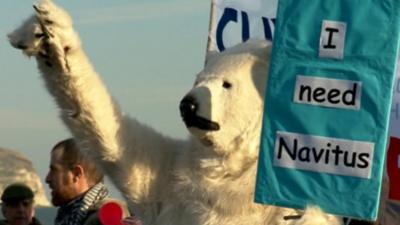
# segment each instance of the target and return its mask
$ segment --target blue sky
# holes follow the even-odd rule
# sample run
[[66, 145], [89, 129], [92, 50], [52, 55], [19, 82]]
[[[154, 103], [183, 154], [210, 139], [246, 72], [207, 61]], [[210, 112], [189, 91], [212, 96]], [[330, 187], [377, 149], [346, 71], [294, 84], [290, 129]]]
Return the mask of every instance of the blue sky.
[[[179, 116], [178, 105], [181, 98], [191, 88], [196, 73], [202, 69], [206, 48], [209, 19], [210, 1], [198, 0], [153, 0], [149, 1], [139, 0], [59, 0], [55, 2], [66, 9], [72, 16], [76, 29], [80, 34], [84, 49], [113, 96], [117, 100], [124, 112], [171, 136], [185, 138], [188, 133]], [[48, 167], [50, 149], [56, 142], [70, 136], [59, 119], [57, 107], [46, 91], [37, 70], [35, 61], [24, 56], [8, 44], [6, 34], [11, 31], [33, 12], [32, 0], [3, 0], [0, 9], [0, 130], [0, 147], [16, 150], [30, 158], [43, 181]]]

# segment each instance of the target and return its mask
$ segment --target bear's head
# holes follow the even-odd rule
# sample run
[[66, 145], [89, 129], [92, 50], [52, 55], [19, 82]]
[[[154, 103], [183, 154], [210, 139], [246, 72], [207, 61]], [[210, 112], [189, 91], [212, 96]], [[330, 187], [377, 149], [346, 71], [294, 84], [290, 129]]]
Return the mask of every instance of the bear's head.
[[182, 100], [180, 104], [181, 115], [189, 131], [205, 145], [211, 148], [219, 154], [224, 155], [243, 148], [247, 148], [247, 154], [257, 155], [259, 142], [263, 109], [263, 101], [269, 64], [269, 60], [271, 49], [271, 43], [266, 41], [251, 41], [234, 46], [221, 53], [210, 53], [207, 57], [207, 62], [204, 69], [197, 76], [194, 86]]

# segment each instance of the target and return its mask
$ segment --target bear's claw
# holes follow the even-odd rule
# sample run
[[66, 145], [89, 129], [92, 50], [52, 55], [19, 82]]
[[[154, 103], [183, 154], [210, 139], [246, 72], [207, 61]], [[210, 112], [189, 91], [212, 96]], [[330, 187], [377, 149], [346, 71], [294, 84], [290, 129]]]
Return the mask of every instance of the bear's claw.
[[14, 46], [19, 49], [24, 50], [28, 48], [29, 47], [21, 43], [19, 43]]
[[43, 58], [48, 59], [50, 58], [48, 54], [44, 51], [39, 51], [38, 55]]
[[47, 11], [42, 9], [41, 10], [39, 6], [33, 5], [33, 7], [37, 13], [45, 15], [48, 15], [50, 13]]
[[[46, 19], [44, 19], [44, 21], [42, 16], [46, 16], [50, 13], [49, 12], [41, 9], [39, 9], [39, 7], [35, 5], [33, 5], [33, 7], [36, 12], [36, 18], [43, 32], [43, 33], [39, 35], [41, 35], [48, 38], [50, 37], [54, 37], [54, 36], [49, 30], [45, 24], [49, 24], [49, 25], [53, 24], [53, 21]], [[36, 34], [35, 36], [37, 37]]]

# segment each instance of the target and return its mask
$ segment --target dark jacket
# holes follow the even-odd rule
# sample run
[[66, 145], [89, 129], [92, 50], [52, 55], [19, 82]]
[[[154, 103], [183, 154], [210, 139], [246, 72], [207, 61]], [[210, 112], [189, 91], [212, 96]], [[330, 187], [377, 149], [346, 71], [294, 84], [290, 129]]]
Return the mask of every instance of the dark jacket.
[[[32, 222], [28, 225], [42, 225], [38, 219], [34, 217], [33, 216]], [[0, 225], [9, 225], [8, 221], [6, 220], [0, 220]]]

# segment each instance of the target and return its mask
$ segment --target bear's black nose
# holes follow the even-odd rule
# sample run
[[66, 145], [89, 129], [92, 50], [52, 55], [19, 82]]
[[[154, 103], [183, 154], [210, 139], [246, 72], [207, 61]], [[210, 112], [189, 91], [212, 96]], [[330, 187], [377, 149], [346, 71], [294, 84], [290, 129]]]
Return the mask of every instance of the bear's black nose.
[[199, 107], [199, 105], [197, 101], [193, 96], [189, 95], [188, 95], [182, 99], [180, 103], [180, 108], [181, 116], [184, 122], [187, 127], [195, 127], [202, 130], [209, 131], [216, 131], [220, 129], [219, 123], [211, 121], [198, 115], [197, 115]]
[[195, 117], [198, 107], [198, 105], [196, 101], [192, 96], [188, 95], [181, 100], [180, 105], [180, 110], [181, 116], [184, 120], [190, 118]]

